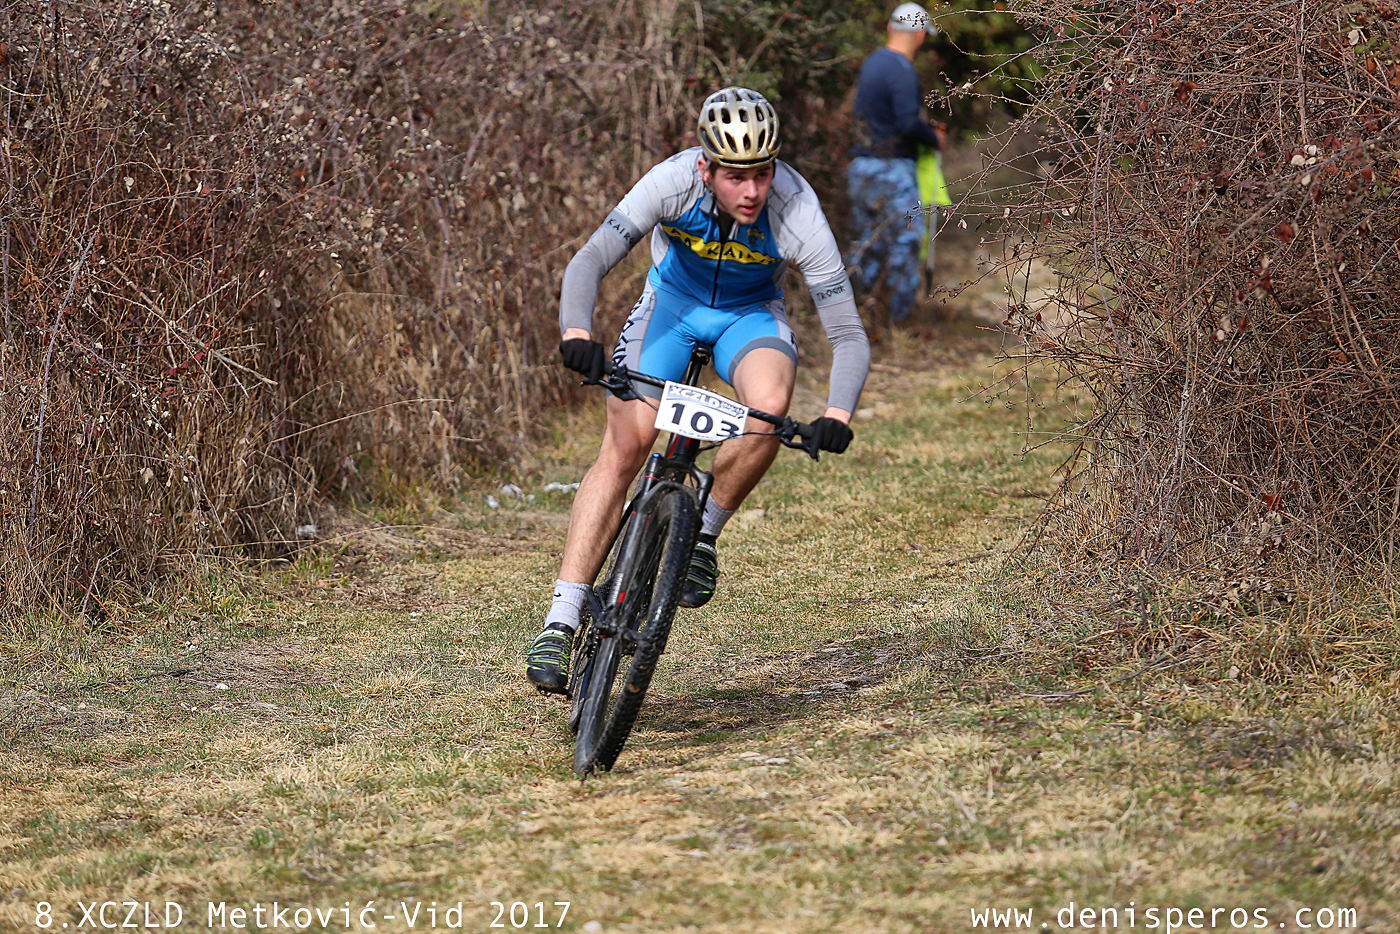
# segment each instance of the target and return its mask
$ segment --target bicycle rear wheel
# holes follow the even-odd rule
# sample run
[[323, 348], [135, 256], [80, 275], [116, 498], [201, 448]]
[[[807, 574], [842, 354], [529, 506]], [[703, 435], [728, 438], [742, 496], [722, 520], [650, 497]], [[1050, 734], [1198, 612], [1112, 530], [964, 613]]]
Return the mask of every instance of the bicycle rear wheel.
[[[596, 768], [610, 770], [631, 732], [659, 658], [665, 648], [699, 524], [693, 495], [683, 487], [658, 487], [636, 511], [610, 576], [612, 583], [601, 621], [593, 621], [588, 635], [595, 643], [590, 652], [586, 638], [582, 651], [589, 654], [578, 674], [577, 727], [575, 770], [582, 776]], [[615, 691], [613, 683], [626, 655], [632, 656], [625, 678]]]

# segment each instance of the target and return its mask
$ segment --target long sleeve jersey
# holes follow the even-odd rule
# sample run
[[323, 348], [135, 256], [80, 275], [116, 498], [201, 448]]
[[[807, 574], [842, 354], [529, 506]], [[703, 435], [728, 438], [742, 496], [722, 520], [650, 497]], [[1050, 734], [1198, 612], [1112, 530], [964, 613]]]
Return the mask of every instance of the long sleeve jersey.
[[811, 186], [789, 165], [778, 160], [770, 194], [763, 210], [751, 225], [734, 224], [727, 235], [720, 233], [713, 197], [704, 186], [698, 163], [701, 150], [697, 147], [678, 153], [653, 168], [628, 193], [570, 262], [564, 276], [560, 307], [561, 331], [574, 327], [590, 330], [601, 279], [650, 231], [652, 255], [651, 277], [666, 288], [692, 296], [699, 304], [722, 308], [766, 302], [782, 295], [781, 284], [790, 265], [802, 273], [833, 351], [828, 405], [854, 413], [868, 371], [871, 353], [837, 243]]

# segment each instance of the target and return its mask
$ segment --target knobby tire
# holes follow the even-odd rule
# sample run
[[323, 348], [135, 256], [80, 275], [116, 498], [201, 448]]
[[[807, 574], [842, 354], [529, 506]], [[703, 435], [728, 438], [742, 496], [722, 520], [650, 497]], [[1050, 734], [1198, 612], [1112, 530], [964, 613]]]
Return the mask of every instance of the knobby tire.
[[[679, 487], [659, 487], [640, 504], [625, 533], [608, 580], [603, 621], [592, 621], [580, 642], [580, 655], [571, 726], [576, 726], [575, 769], [582, 776], [597, 768], [610, 771], [632, 730], [659, 658], [664, 650], [688, 568], [698, 526], [697, 510], [691, 493]], [[604, 628], [617, 632], [629, 631], [637, 638], [624, 678], [615, 690], [613, 682], [626, 657], [621, 638], [601, 636]]]
[[591, 609], [586, 604], [581, 610], [579, 627], [574, 646], [570, 669], [572, 673], [569, 689], [570, 709], [568, 720], [568, 728], [572, 733], [577, 734], [579, 727], [587, 684], [591, 674], [591, 664], [596, 651], [599, 638]]

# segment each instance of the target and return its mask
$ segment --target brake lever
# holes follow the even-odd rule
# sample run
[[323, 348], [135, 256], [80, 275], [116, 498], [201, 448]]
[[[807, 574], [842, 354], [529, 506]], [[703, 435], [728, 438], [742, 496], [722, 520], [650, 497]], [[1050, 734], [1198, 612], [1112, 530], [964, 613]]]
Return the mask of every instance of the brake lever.
[[[820, 461], [820, 452], [816, 445], [816, 438], [812, 426], [797, 422], [789, 418], [785, 423], [776, 433], [784, 446], [804, 451], [815, 461]], [[794, 440], [794, 435], [803, 437], [800, 441]]]
[[605, 359], [603, 363], [603, 375], [597, 380], [585, 378], [581, 381], [580, 386], [601, 386], [607, 389], [619, 391], [624, 390], [630, 385], [627, 366], [614, 364], [613, 361]]

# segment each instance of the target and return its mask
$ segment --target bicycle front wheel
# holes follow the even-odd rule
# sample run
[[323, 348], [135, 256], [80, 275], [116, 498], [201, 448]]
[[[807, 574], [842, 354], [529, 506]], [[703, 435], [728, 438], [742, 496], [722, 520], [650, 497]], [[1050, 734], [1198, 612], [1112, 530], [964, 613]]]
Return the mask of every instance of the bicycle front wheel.
[[594, 611], [586, 602], [580, 614], [580, 624], [576, 634], [570, 669], [571, 679], [569, 687], [570, 709], [567, 725], [571, 733], [578, 734], [588, 683], [593, 672], [593, 664], [600, 640], [600, 636]]
[[[596, 768], [610, 770], [630, 734], [666, 642], [688, 568], [699, 522], [693, 495], [684, 488], [671, 486], [659, 488], [638, 508], [610, 576], [612, 584], [603, 620], [595, 622], [594, 644], [585, 675], [581, 670], [578, 727], [575, 749], [575, 770], [582, 776]], [[622, 683], [615, 691], [613, 683], [626, 655], [632, 656]]]

